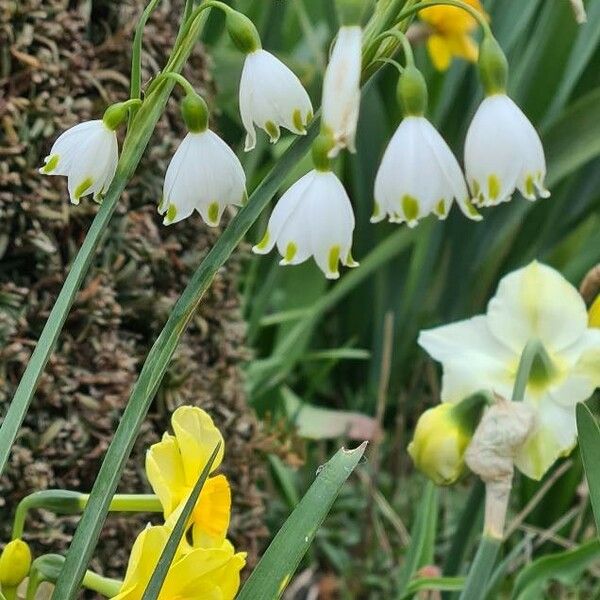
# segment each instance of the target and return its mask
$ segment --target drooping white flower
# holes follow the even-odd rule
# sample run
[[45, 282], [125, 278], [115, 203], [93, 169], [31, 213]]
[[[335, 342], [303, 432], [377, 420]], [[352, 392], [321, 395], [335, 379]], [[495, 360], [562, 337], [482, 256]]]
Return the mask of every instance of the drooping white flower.
[[255, 125], [266, 131], [272, 144], [280, 138], [280, 127], [284, 127], [297, 134], [305, 134], [307, 125], [312, 118], [313, 112], [311, 101], [297, 76], [285, 65], [271, 53], [260, 48], [247, 54], [242, 71], [239, 92], [239, 99], [241, 118], [247, 133], [245, 145], [245, 151], [253, 150], [256, 143]]
[[462, 172], [454, 155], [442, 137], [424, 116], [408, 116], [399, 125], [385, 152], [375, 180], [375, 207], [371, 222], [378, 222], [388, 217], [391, 222], [405, 222], [411, 227], [417, 225], [418, 221], [433, 212], [442, 220], [446, 217], [454, 199], [456, 199], [463, 213], [472, 220], [481, 220], [480, 216], [471, 204], [466, 184]]
[[49, 154], [44, 161], [44, 166], [39, 169], [40, 173], [48, 175], [62, 175], [67, 176], [70, 199], [73, 204], [79, 204], [81, 197], [92, 193], [94, 200], [99, 199], [107, 190], [114, 176], [118, 160], [118, 145], [115, 131], [107, 126], [103, 119], [82, 122], [60, 135], [53, 145]]
[[165, 215], [164, 223], [168, 225], [185, 219], [196, 209], [208, 225], [217, 226], [227, 205], [241, 206], [246, 200], [245, 184], [246, 180], [243, 168], [238, 158], [225, 142], [209, 129], [188, 133], [177, 149], [168, 167], [163, 188], [163, 196], [158, 211]]
[[575, 406], [578, 402], [586, 400], [600, 384], [600, 331], [589, 327], [585, 304], [576, 289], [555, 270], [538, 262], [534, 262], [504, 277], [488, 306], [487, 314], [422, 332], [418, 342], [429, 354], [443, 365], [442, 402], [456, 402], [480, 390], [489, 390], [510, 399], [521, 354], [529, 340], [536, 339], [542, 343], [552, 363], [552, 373], [533, 368], [523, 399], [535, 410], [535, 428], [517, 454], [514, 464], [528, 476], [539, 480], [559, 456], [569, 453], [576, 442]]
[[341, 149], [348, 148], [351, 152], [355, 152], [355, 140], [360, 102], [360, 85], [362, 54], [362, 29], [358, 26], [343, 26], [339, 30], [327, 69], [324, 77], [322, 105], [322, 126], [332, 137], [334, 145], [329, 154], [330, 158], [335, 157]]
[[281, 265], [295, 265], [303, 262], [311, 256], [328, 279], [337, 279], [339, 275], [338, 268], [339, 262], [348, 267], [358, 266], [351, 256], [352, 236], [355, 224], [354, 216], [350, 200], [342, 184], [335, 174], [330, 171], [312, 170], [291, 186], [281, 198], [275, 207], [269, 221], [266, 233], [260, 243], [253, 247], [253, 251], [258, 254], [266, 254], [276, 245], [282, 257]]
[[465, 166], [467, 181], [471, 189], [474, 205], [491, 206], [510, 200], [516, 187], [526, 199], [533, 200], [551, 195], [544, 186], [546, 167], [544, 152], [539, 136], [531, 123], [515, 103], [506, 94], [496, 93], [485, 98], [478, 109], [468, 130], [465, 143]]

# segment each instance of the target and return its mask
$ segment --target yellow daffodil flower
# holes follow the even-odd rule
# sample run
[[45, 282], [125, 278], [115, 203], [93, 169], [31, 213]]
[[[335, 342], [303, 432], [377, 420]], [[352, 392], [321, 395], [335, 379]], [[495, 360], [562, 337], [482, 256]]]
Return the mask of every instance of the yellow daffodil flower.
[[489, 302], [487, 314], [422, 332], [418, 342], [429, 354], [443, 365], [442, 401], [455, 403], [484, 388], [505, 398], [511, 397], [522, 352], [529, 341], [536, 340], [542, 344], [549, 358], [551, 369], [538, 364], [532, 368], [523, 401], [534, 409], [534, 428], [516, 455], [515, 462], [518, 469], [531, 478], [540, 479], [558, 457], [569, 453], [576, 443], [577, 435], [575, 416], [575, 404], [587, 399], [600, 384], [600, 330], [589, 326], [586, 306], [578, 291], [555, 270], [536, 261], [508, 275], [501, 280], [496, 294]]
[[[158, 598], [160, 600], [233, 600], [239, 588], [240, 582], [240, 571], [245, 566], [246, 553], [236, 553], [230, 542], [225, 539], [219, 546], [212, 548], [195, 548], [188, 552], [183, 551], [183, 545], [178, 550], [168, 571]], [[166, 526], [148, 526], [137, 538], [132, 549], [125, 578], [119, 593], [113, 600], [141, 600], [172, 530]]]
[[[428, 51], [435, 68], [441, 71], [448, 69], [454, 56], [473, 62], [478, 59], [478, 46], [470, 35], [477, 27], [477, 21], [467, 12], [460, 8], [440, 5], [424, 9], [419, 12], [419, 18], [432, 29], [427, 41]], [[484, 10], [479, 0], [464, 0], [483, 14]]]
[[[172, 416], [172, 426], [175, 435], [165, 434], [160, 442], [151, 446], [146, 456], [146, 474], [163, 507], [165, 520], [175, 518], [197, 481], [217, 443], [221, 441], [221, 448], [211, 468], [211, 472], [218, 468], [223, 458], [223, 438], [210, 417], [206, 412], [196, 407], [185, 406], [177, 409]], [[230, 488], [226, 478], [222, 475], [207, 478], [192, 514], [194, 544], [206, 547], [218, 545], [225, 539], [230, 517], [231, 499]]]
[[0, 555], [0, 585], [4, 588], [16, 588], [28, 575], [31, 567], [32, 557], [30, 549], [27, 543], [20, 539], [14, 539], [7, 544]]

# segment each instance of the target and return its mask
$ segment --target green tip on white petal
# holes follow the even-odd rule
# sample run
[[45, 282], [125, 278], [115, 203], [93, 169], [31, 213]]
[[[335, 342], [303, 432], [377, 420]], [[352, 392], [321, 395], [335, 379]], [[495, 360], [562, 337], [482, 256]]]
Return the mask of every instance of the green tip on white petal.
[[46, 163], [38, 171], [43, 174], [50, 174], [57, 168], [60, 158], [59, 154], [53, 154], [46, 157], [44, 162]]
[[406, 220], [409, 227], [413, 227], [417, 225], [420, 212], [420, 208], [419, 201], [411, 195], [405, 194], [402, 199], [402, 209]]
[[252, 251], [257, 254], [265, 254], [269, 251], [267, 250], [270, 240], [270, 234], [268, 229], [259, 243], [253, 246]]
[[73, 193], [73, 199], [78, 202], [81, 198], [92, 186], [94, 182], [91, 177], [87, 177], [77, 185]]
[[177, 208], [174, 204], [170, 203], [167, 208], [165, 216], [163, 222], [164, 225], [168, 225], [172, 224], [175, 219], [177, 215]]
[[344, 261], [343, 262], [344, 266], [348, 267], [349, 268], [355, 268], [359, 266], [359, 262], [355, 261], [352, 255], [351, 251], [349, 251]]
[[501, 183], [499, 177], [493, 173], [488, 176], [488, 196], [491, 200], [495, 202], [500, 200]]
[[370, 218], [370, 222], [372, 223], [376, 223], [380, 222], [385, 219], [385, 214], [381, 210], [380, 204], [376, 201], [375, 200], [374, 205], [373, 212]]
[[328, 269], [326, 273], [326, 278], [334, 280], [339, 278], [338, 266], [340, 258], [340, 250], [341, 250], [339, 245], [335, 245], [330, 248], [328, 255]]
[[292, 242], [289, 242], [286, 247], [284, 255], [279, 264], [283, 266], [289, 265], [293, 260], [297, 253], [298, 248], [296, 243]]
[[211, 226], [218, 226], [220, 221], [219, 209], [219, 205], [216, 201], [209, 204], [207, 212], [207, 224]]
[[271, 143], [275, 143], [279, 140], [280, 136], [280, 129], [278, 125], [274, 122], [269, 120], [264, 124], [264, 129], [269, 136]]

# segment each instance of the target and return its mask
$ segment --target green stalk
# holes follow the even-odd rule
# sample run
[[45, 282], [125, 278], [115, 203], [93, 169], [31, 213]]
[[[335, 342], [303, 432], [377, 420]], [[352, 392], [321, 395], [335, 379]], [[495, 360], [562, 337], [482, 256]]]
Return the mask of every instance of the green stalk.
[[531, 339], [527, 343], [522, 352], [512, 393], [512, 402], [523, 401], [527, 386], [532, 376], [550, 378], [555, 370], [550, 357], [541, 342], [537, 339]]
[[[95, 252], [115, 210], [119, 199], [127, 183], [134, 173], [175, 84], [173, 81], [163, 78], [155, 87], [153, 93], [147, 97], [134, 118], [125, 141], [115, 176], [79, 252], [76, 257], [19, 384], [0, 429], [0, 474], [2, 473], [7, 461], [13, 444], [24, 419], [44, 369], [50, 356], [56, 345], [58, 338], [77, 293], [89, 268]], [[203, 19], [197, 19], [189, 29], [188, 34], [182, 39], [180, 48], [170, 69], [178, 73], [189, 56], [203, 24]]]
[[502, 541], [501, 539], [489, 536], [484, 534], [481, 541], [473, 563], [470, 570], [463, 590], [460, 596], [460, 600], [480, 600], [485, 597], [488, 582], [496, 561]]
[[[22, 499], [17, 506], [13, 523], [12, 539], [22, 538], [28, 512], [33, 509], [43, 508], [58, 514], [77, 514], [83, 511], [87, 505], [89, 498], [89, 494], [66, 490], [42, 490], [31, 494]], [[110, 512], [163, 512], [162, 506], [157, 496], [150, 494], [117, 494], [112, 498], [109, 509]]]

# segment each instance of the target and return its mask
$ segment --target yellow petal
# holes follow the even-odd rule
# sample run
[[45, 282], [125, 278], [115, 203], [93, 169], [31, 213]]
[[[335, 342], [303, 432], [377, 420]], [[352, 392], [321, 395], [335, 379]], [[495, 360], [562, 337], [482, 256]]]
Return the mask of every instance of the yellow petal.
[[433, 34], [427, 39], [427, 46], [430, 57], [435, 68], [440, 71], [443, 71], [448, 69], [450, 65], [452, 56], [450, 49], [445, 38], [441, 36]]
[[175, 437], [165, 433], [161, 442], [151, 446], [146, 455], [146, 473], [153, 490], [158, 497], [163, 507], [165, 518], [169, 517], [189, 491], [185, 476], [183, 462], [179, 446]]
[[600, 328], [600, 293], [594, 301], [589, 309], [588, 314], [588, 324], [590, 328]]
[[470, 36], [465, 34], [466, 35], [457, 35], [448, 37], [447, 39], [452, 55], [462, 58], [471, 62], [476, 62], [478, 57], [478, 46]]
[[218, 545], [222, 543], [225, 538], [229, 526], [231, 507], [231, 493], [229, 484], [225, 475], [218, 475], [207, 480], [202, 490], [192, 516], [194, 527], [193, 532], [194, 546]]
[[222, 461], [224, 452], [224, 443], [221, 433], [215, 426], [210, 416], [200, 408], [188, 406], [184, 406], [177, 409], [172, 416], [172, 425], [181, 453], [187, 486], [191, 487], [196, 483], [200, 474], [206, 465], [210, 456], [219, 441], [221, 444], [219, 452], [211, 468], [211, 472], [218, 468]]

